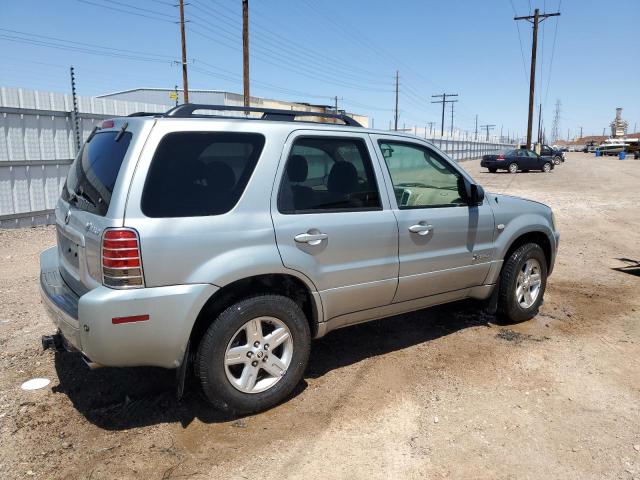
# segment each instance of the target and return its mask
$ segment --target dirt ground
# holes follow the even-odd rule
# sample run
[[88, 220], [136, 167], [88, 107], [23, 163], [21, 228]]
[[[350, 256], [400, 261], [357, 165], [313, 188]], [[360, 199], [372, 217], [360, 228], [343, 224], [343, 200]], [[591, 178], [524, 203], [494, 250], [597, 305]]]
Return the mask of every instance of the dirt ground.
[[[158, 479], [257, 478], [380, 479], [384, 478], [565, 479], [640, 479], [640, 265], [640, 161], [601, 158], [575, 153], [551, 173], [489, 174], [475, 161], [462, 164], [489, 191], [521, 195], [553, 206], [561, 232], [560, 253], [539, 315], [531, 321], [509, 327], [497, 325], [472, 302], [462, 302], [337, 331], [314, 343], [304, 382], [289, 401], [265, 413], [240, 419], [228, 418], [208, 408], [198, 393], [191, 393], [179, 404], [174, 398], [172, 372], [154, 369], [103, 369], [90, 371], [76, 355], [40, 351], [40, 336], [54, 331], [38, 299], [38, 252], [55, 242], [53, 227], [0, 232], [0, 478]], [[51, 386], [31, 393], [20, 389], [21, 382], [34, 377], [49, 377]]]

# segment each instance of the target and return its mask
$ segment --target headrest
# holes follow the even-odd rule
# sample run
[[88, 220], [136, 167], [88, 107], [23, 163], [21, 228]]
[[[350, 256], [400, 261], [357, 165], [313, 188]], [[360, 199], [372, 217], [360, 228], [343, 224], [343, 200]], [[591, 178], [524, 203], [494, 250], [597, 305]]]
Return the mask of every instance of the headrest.
[[308, 171], [308, 165], [307, 161], [305, 157], [301, 155], [292, 155], [289, 159], [287, 167], [287, 173], [288, 177], [291, 182], [303, 182], [307, 179]]

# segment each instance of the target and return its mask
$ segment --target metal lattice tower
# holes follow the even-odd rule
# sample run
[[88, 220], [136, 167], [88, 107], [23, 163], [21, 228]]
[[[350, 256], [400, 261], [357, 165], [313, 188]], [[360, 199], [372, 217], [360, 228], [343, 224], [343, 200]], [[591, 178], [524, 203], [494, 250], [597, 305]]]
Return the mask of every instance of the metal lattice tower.
[[561, 103], [559, 99], [556, 101], [552, 128], [551, 137], [554, 143], [560, 138], [560, 119]]

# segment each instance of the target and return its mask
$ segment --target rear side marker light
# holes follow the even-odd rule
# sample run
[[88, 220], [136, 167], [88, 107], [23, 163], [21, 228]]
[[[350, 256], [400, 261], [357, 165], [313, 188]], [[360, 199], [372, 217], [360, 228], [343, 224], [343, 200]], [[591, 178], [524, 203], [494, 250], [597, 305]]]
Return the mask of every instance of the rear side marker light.
[[112, 318], [112, 324], [116, 324], [133, 323], [137, 322], [148, 321], [151, 317], [147, 314], [143, 315], [130, 316], [122, 317], [118, 317]]
[[113, 228], [105, 230], [103, 235], [101, 252], [103, 285], [112, 288], [120, 289], [139, 288], [144, 287], [144, 278], [141, 257], [140, 244], [138, 234], [135, 230], [127, 228]]

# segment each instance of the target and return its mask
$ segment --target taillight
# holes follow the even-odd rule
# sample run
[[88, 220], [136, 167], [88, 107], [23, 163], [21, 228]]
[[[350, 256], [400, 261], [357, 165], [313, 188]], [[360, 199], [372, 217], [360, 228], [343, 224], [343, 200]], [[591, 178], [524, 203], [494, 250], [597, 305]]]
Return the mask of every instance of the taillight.
[[110, 229], [106, 229], [102, 238], [102, 261], [103, 283], [105, 286], [113, 288], [139, 288], [144, 287], [144, 283], [140, 247], [138, 235], [135, 230], [126, 228], [114, 228]]
[[496, 158], [496, 160], [504, 160], [505, 158], [503, 154], [498, 154]]

